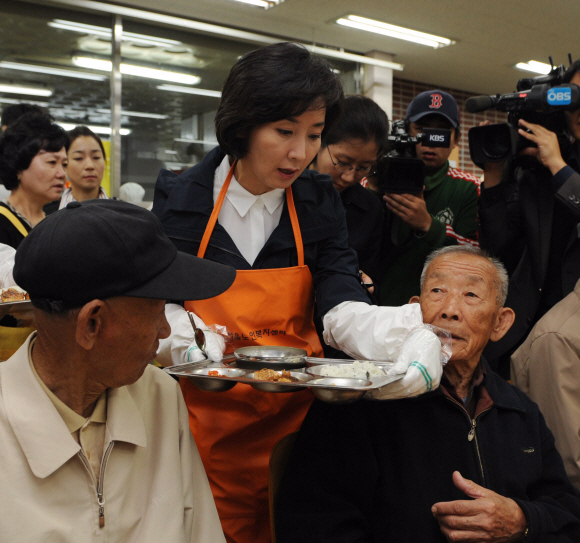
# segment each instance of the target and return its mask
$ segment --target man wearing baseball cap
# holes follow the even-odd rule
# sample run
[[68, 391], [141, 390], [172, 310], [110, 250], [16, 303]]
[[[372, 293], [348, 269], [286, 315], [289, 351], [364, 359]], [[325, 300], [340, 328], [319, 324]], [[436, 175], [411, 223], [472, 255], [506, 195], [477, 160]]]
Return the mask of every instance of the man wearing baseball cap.
[[460, 119], [458, 106], [452, 95], [440, 90], [424, 91], [416, 96], [408, 107], [405, 122], [407, 132], [412, 136], [417, 136], [424, 128], [451, 129], [451, 144], [448, 148], [424, 146], [420, 143], [416, 145], [416, 156], [425, 163], [425, 176], [424, 189], [419, 195], [386, 193], [383, 197], [390, 214], [383, 237], [383, 252], [384, 271], [380, 283], [380, 304], [390, 306], [403, 305], [420, 292], [420, 277], [423, 264], [428, 254], [438, 248], [448, 245], [466, 245], [477, 246], [477, 201], [479, 193], [479, 178], [451, 167], [448, 158], [458, 142], [460, 134]]
[[235, 277], [235, 269], [177, 252], [154, 215], [140, 207], [114, 200], [94, 200], [73, 203], [42, 221], [21, 244], [15, 258], [14, 279], [31, 297], [38, 329], [7, 362], [0, 364], [0, 441], [3, 447], [0, 468], [0, 531], [2, 541], [117, 542], [225, 542], [205, 472], [189, 430], [187, 412], [177, 382], [151, 364], [161, 340], [171, 333], [164, 314], [165, 299], [201, 299], [215, 296], [229, 288]]

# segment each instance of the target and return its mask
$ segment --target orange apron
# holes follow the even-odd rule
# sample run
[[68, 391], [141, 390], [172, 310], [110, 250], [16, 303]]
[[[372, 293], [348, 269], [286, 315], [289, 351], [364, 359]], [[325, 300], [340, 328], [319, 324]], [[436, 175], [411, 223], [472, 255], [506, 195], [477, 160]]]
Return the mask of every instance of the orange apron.
[[[285, 394], [266, 393], [255, 390], [248, 385], [239, 384], [230, 391], [219, 393], [201, 391], [184, 378], [181, 384], [190, 419], [190, 426], [206, 470], [221, 521], [228, 543], [267, 543], [271, 541], [268, 502], [268, 464], [272, 447], [283, 437], [298, 430], [312, 401], [310, 391]], [[322, 356], [322, 348], [313, 323], [314, 295], [311, 273], [304, 263], [303, 244], [290, 186], [285, 191], [298, 254], [298, 267], [274, 269], [238, 270], [234, 283], [225, 293], [211, 299], [185, 302], [185, 308], [199, 315], [206, 324], [226, 325], [242, 345], [279, 345], [297, 347], [307, 350], [309, 356]], [[235, 163], [231, 168], [219, 195], [204, 234], [197, 256], [203, 258], [233, 174]]]

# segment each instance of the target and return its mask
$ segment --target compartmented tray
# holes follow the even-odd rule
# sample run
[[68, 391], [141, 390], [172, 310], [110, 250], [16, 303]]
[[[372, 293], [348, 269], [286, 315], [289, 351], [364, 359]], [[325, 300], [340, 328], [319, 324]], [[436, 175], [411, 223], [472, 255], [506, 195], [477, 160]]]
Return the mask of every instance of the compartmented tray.
[[33, 306], [31, 300], [19, 300], [21, 301], [0, 302], [0, 318], [9, 313], [17, 315], [18, 312], [32, 310]]
[[168, 374], [180, 377], [187, 377], [197, 387], [203, 390], [221, 392], [229, 390], [239, 383], [249, 385], [260, 391], [274, 393], [296, 392], [307, 388], [311, 390], [316, 397], [323, 401], [337, 403], [348, 403], [360, 399], [368, 392], [400, 379], [403, 375], [388, 374], [384, 376], [371, 376], [367, 379], [360, 379], [345, 377], [327, 377], [317, 374], [318, 366], [351, 363], [355, 361], [329, 359], [307, 358], [305, 363], [310, 367], [297, 371], [292, 371], [293, 368], [288, 368], [290, 375], [298, 380], [294, 382], [274, 381], [259, 380], [255, 378], [256, 371], [238, 368], [235, 358], [227, 355], [219, 364], [210, 360], [169, 367], [164, 369]]

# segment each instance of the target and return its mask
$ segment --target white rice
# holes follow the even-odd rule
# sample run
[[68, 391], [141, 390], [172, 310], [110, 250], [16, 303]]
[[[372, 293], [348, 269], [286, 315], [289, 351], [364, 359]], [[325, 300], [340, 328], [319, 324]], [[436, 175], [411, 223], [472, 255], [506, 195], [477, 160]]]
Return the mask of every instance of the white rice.
[[368, 379], [373, 376], [383, 376], [387, 375], [385, 371], [371, 362], [367, 361], [356, 361], [351, 364], [323, 365], [319, 370], [321, 375], [329, 377], [343, 377]]

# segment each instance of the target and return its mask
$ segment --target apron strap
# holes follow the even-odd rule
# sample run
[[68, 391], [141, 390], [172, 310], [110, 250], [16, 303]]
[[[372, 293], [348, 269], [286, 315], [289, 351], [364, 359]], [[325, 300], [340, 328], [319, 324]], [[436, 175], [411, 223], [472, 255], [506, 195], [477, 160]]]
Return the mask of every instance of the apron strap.
[[[220, 211], [232, 178], [237, 160], [235, 160], [230, 169], [218, 196], [198, 250], [197, 256], [203, 259], [213, 231], [217, 222]], [[299, 266], [304, 266], [304, 254], [303, 243], [298, 219], [294, 202], [291, 186], [286, 189], [286, 196], [288, 205], [288, 209], [292, 225], [297, 250]]]
[[302, 238], [298, 219], [294, 203], [293, 195], [291, 187], [286, 187], [286, 193], [288, 208], [294, 234], [298, 257], [298, 266], [304, 266], [304, 251]]
[[26, 237], [28, 234], [28, 232], [22, 223], [16, 215], [10, 210], [4, 206], [0, 206], [0, 214], [6, 217], [10, 222], [18, 231], [22, 236]]

